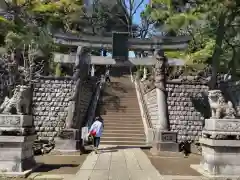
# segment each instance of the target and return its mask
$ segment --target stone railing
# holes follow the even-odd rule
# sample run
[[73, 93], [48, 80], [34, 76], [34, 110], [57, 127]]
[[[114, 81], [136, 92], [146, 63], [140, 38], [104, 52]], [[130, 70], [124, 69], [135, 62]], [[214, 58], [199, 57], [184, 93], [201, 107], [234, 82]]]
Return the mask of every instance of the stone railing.
[[144, 117], [146, 118], [147, 122], [147, 126], [148, 128], [152, 128], [153, 127], [150, 116], [148, 110], [147, 105], [144, 99], [144, 95], [142, 89], [140, 85], [140, 82], [137, 80], [135, 81], [137, 86], [136, 86], [139, 93], [140, 93], [140, 97], [139, 97], [143, 107], [144, 113]]
[[156, 122], [158, 119], [158, 114], [157, 107], [158, 109], [157, 100], [156, 90], [155, 88], [153, 89], [147, 93], [145, 93], [143, 94], [145, 102], [149, 112], [149, 117], [153, 127], [155, 127], [156, 123]]
[[147, 145], [151, 145], [152, 144], [153, 136], [152, 129], [153, 127], [150, 114], [149, 115], [149, 111], [146, 102], [144, 98], [144, 94], [141, 87], [139, 80], [135, 80], [135, 86], [139, 103], [140, 110], [143, 122], [145, 134], [146, 136], [146, 141]]
[[85, 124], [85, 127], [83, 127], [82, 132], [88, 131], [88, 130], [91, 126], [93, 122], [95, 115], [98, 103], [100, 98], [101, 92], [104, 86], [105, 82], [105, 76], [102, 75], [99, 81], [97, 81], [97, 87], [92, 97], [90, 104], [88, 108], [88, 110], [86, 118], [87, 120]]
[[93, 95], [89, 106], [88, 111], [86, 118], [87, 122], [86, 120], [85, 126], [82, 127], [82, 143], [84, 146], [84, 142], [87, 141], [87, 136], [89, 129], [91, 126], [94, 120], [95, 115], [98, 103], [100, 98], [101, 92], [104, 86], [105, 82], [105, 77], [103, 74], [100, 79], [97, 83], [97, 87], [94, 94]]
[[89, 108], [90, 106], [88, 113], [87, 120], [88, 120], [86, 125], [87, 125], [88, 128], [92, 125], [95, 115], [96, 110], [99, 100], [101, 92], [105, 82], [105, 76], [101, 76], [101, 79], [97, 82], [98, 86], [97, 87], [94, 95], [90, 105]]

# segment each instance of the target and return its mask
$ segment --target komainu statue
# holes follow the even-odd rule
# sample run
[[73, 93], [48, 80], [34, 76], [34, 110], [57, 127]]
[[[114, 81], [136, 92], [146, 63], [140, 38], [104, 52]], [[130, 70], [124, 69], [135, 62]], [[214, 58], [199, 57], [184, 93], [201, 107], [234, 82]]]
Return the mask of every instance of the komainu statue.
[[220, 90], [210, 90], [208, 96], [208, 98], [211, 110], [211, 118], [214, 119], [223, 119], [221, 118], [231, 119], [236, 117], [236, 112], [231, 101], [229, 101], [225, 102], [225, 100]]
[[9, 99], [7, 96], [2, 104], [1, 103], [0, 109], [0, 113], [3, 114], [13, 114], [13, 109], [15, 109], [16, 113], [17, 114], [21, 114], [28, 115], [30, 110], [30, 87], [26, 86], [22, 86], [19, 85], [15, 88], [13, 97]]

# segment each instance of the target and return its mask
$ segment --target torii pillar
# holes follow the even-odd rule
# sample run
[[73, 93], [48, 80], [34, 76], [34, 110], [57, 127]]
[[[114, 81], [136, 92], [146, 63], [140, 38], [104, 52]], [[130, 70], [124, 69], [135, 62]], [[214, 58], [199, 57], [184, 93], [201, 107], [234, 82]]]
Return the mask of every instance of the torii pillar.
[[153, 142], [151, 152], [154, 155], [158, 155], [160, 151], [167, 151], [178, 152], [179, 150], [177, 142], [177, 134], [178, 133], [169, 131], [169, 121], [167, 101], [166, 82], [166, 69], [167, 59], [165, 56], [163, 51], [159, 50], [156, 50], [154, 54], [154, 58], [156, 59], [155, 68], [155, 82], [157, 99], [158, 115], [158, 120], [153, 132], [154, 137], [153, 138]]

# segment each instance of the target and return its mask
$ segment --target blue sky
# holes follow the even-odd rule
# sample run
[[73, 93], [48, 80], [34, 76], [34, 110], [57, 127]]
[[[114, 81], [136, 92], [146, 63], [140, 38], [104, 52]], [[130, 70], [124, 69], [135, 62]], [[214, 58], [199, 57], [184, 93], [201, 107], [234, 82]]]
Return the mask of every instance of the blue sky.
[[[139, 24], [141, 22], [140, 13], [144, 10], [145, 6], [145, 5], [149, 3], [149, 0], [144, 0], [144, 2], [139, 8], [136, 13], [134, 17], [133, 23]], [[137, 5], [140, 1], [141, 0], [135, 0], [135, 1]], [[128, 1], [130, 0], [125, 0]]]
[[[141, 19], [140, 15], [141, 13], [144, 9], [147, 3], [148, 5], [149, 1], [150, 0], [144, 0], [144, 2], [138, 9], [135, 15], [134, 14], [133, 22], [134, 24], [138, 24], [141, 23]], [[135, 56], [134, 52], [130, 51], [129, 52], [129, 57], [135, 57]], [[135, 0], [136, 4], [137, 6], [141, 0]], [[130, 0], [125, 0], [128, 1]]]
[[[141, 23], [141, 19], [140, 15], [141, 13], [144, 9], [146, 5], [147, 4], [148, 4], [150, 0], [144, 0], [144, 1], [139, 8], [138, 8], [136, 13], [133, 18], [133, 22], [134, 24], [138, 24]], [[135, 56], [134, 52], [130, 51], [129, 52], [129, 57], [135, 57]], [[139, 4], [141, 0], [134, 0], [136, 5], [137, 5]], [[124, 0], [127, 2], [128, 5], [130, 0]], [[111, 56], [111, 54], [108, 54], [108, 56]]]

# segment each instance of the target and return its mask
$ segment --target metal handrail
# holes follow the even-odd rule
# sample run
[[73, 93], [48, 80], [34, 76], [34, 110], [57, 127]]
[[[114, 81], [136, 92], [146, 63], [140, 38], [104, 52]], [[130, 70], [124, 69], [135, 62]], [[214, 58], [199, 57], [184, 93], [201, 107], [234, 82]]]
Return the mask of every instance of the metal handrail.
[[136, 80], [137, 88], [138, 92], [139, 90], [140, 96], [140, 100], [142, 104], [143, 108], [143, 112], [145, 119], [146, 117], [148, 128], [153, 128], [152, 121], [151, 123], [151, 119], [146, 103], [144, 99], [144, 95], [142, 91], [142, 87], [141, 89], [139, 80]]

